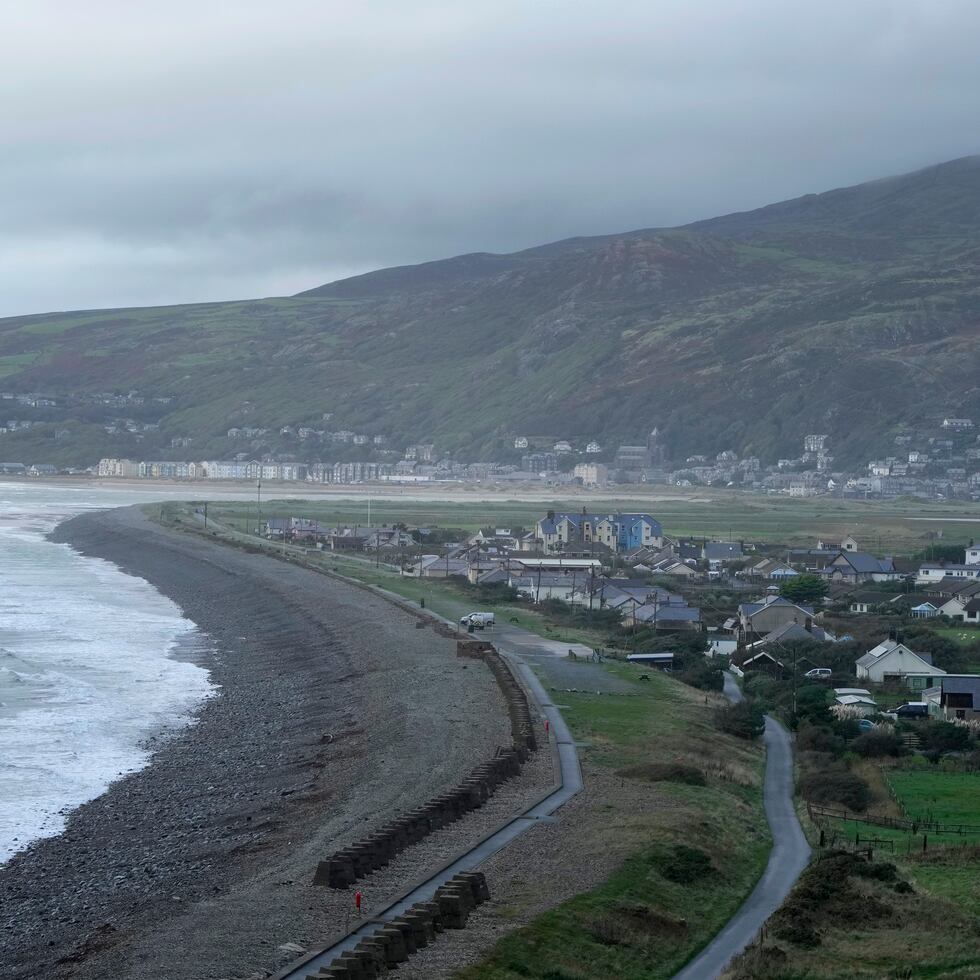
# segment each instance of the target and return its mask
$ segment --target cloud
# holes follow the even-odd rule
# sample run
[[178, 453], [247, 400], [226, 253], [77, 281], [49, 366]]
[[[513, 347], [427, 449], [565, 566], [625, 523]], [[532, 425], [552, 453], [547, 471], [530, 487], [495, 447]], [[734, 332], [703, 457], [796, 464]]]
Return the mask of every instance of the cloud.
[[194, 301], [286, 293], [367, 269], [479, 250], [510, 250], [569, 236], [675, 224], [902, 171], [975, 151], [980, 64], [971, 49], [980, 24], [980, 8], [968, 0], [804, 4], [772, 0], [665, 2], [424, 2], [198, 1], [151, 5], [102, 0], [73, 5], [41, 0], [14, 7], [1, 37], [0, 120], [5, 141], [0, 163], [0, 315], [79, 307]]

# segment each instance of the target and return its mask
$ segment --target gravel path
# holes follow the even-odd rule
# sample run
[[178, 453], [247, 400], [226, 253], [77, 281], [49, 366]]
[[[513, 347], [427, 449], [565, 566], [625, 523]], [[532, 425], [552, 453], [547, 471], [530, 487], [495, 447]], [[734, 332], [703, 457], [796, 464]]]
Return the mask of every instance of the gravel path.
[[[74, 812], [63, 835], [38, 843], [0, 869], [0, 973], [5, 979], [170, 980], [262, 976], [295, 958], [296, 950], [343, 928], [350, 897], [309, 886], [318, 859], [448, 786], [510, 736], [501, 698], [490, 673], [477, 663], [456, 661], [454, 643], [416, 626], [413, 618], [378, 598], [298, 567], [159, 529], [134, 509], [77, 518], [56, 530], [55, 537], [145, 578], [177, 602], [208, 636], [214, 652], [206, 663], [222, 692], [200, 710], [198, 723], [158, 742], [152, 765], [115, 783], [105, 794]], [[544, 774], [529, 770], [462, 827], [436, 835], [363, 883], [368, 910], [400, 890], [409, 879], [435, 866], [527, 793]]]

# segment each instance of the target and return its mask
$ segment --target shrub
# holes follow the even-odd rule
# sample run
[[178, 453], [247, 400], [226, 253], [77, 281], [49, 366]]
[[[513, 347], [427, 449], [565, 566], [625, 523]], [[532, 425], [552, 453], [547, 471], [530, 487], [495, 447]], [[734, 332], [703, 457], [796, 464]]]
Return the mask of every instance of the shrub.
[[963, 751], [969, 749], [971, 742], [971, 735], [969, 729], [964, 726], [942, 721], [935, 721], [919, 726], [918, 730], [923, 747], [930, 752]]
[[751, 740], [761, 736], [765, 727], [765, 722], [762, 710], [753, 700], [747, 698], [740, 702], [724, 706], [718, 709], [716, 713], [716, 724], [722, 731], [740, 738]]
[[678, 673], [674, 673], [682, 682], [698, 689], [716, 691], [722, 691], [724, 684], [724, 676], [721, 667], [699, 654], [696, 659]]
[[849, 745], [850, 750], [865, 758], [890, 756], [897, 757], [905, 753], [904, 741], [895, 732], [873, 731], [862, 734]]
[[715, 874], [715, 869], [708, 854], [699, 849], [686, 845], [678, 844], [665, 853], [656, 863], [660, 874], [669, 881], [682, 884], [692, 883]]
[[807, 800], [816, 803], [837, 803], [853, 811], [864, 812], [872, 799], [871, 789], [867, 782], [856, 774], [842, 770], [812, 772], [800, 780], [800, 791]]
[[838, 756], [844, 750], [844, 740], [833, 732], [829, 727], [804, 722], [800, 726], [796, 735], [798, 749], [802, 751], [822, 752]]
[[703, 786], [707, 784], [704, 772], [696, 767], [679, 763], [648, 763], [617, 771], [617, 775], [627, 778], [651, 782], [665, 781], [690, 785]]

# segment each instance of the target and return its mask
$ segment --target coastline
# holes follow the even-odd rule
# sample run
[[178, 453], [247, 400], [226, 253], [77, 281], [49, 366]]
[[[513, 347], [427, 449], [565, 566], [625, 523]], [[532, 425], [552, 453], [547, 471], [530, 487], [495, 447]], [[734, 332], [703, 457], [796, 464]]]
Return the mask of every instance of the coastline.
[[[202, 705], [193, 724], [154, 739], [151, 765], [112, 784], [106, 793], [72, 812], [64, 834], [37, 842], [0, 869], [0, 964], [4, 978], [163, 978], [252, 976], [274, 971], [301, 947], [337, 929], [348, 913], [349, 895], [310, 887], [315, 862], [336, 847], [439, 791], [509, 736], [501, 698], [490, 673], [456, 660], [454, 642], [416, 627], [413, 618], [385, 601], [310, 571], [158, 528], [134, 508], [82, 515], [59, 526], [50, 536], [143, 578], [178, 604], [209, 641], [201, 657], [220, 693]], [[368, 908], [399, 888], [398, 869], [363, 888]], [[418, 857], [437, 861], [439, 844]]]

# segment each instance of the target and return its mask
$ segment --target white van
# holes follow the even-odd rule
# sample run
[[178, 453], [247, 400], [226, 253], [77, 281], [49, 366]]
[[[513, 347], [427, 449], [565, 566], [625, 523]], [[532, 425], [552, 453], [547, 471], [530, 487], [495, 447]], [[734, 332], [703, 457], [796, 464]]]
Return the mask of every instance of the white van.
[[460, 625], [467, 628], [471, 626], [475, 629], [484, 629], [488, 627], [493, 628], [495, 621], [495, 616], [493, 612], [472, 612], [461, 617], [459, 621]]
[[813, 668], [805, 673], [803, 677], [813, 680], [829, 680], [832, 675], [832, 668]]

